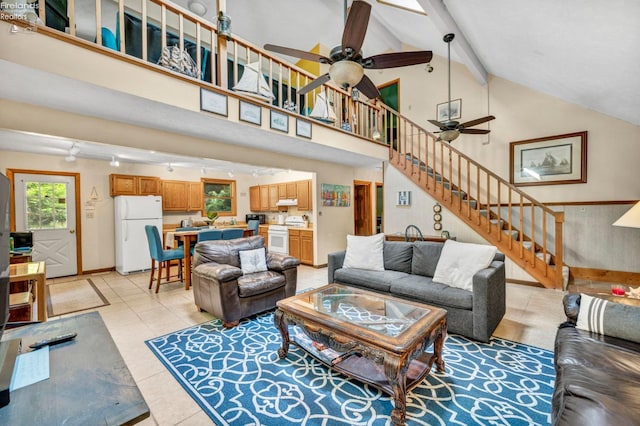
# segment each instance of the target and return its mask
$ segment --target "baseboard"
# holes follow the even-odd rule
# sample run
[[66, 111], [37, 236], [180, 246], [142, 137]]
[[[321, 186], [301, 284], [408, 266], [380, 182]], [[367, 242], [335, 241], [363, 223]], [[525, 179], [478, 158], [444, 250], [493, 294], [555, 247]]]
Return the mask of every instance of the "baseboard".
[[545, 288], [542, 284], [536, 281], [529, 281], [525, 280], [511, 279], [507, 278], [506, 281], [508, 283], [530, 286], [534, 287]]
[[115, 265], [114, 267], [102, 268], [90, 270], [86, 270], [82, 272], [83, 275], [94, 274], [109, 272], [115, 271]]
[[570, 267], [570, 279], [577, 279], [597, 281], [617, 283], [632, 286], [640, 286], [640, 273], [636, 272], [617, 271], [591, 268]]

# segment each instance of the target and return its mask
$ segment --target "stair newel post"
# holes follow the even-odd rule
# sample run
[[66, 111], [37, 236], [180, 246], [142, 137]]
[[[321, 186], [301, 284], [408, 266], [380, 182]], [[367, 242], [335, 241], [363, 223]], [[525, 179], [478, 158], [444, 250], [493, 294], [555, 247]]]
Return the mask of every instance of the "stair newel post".
[[522, 194], [520, 194], [519, 209], [519, 235], [518, 239], [520, 243], [520, 258], [523, 258], [524, 256], [523, 238], [524, 222], [523, 215], [524, 213], [523, 198]]
[[476, 205], [477, 219], [477, 223], [479, 227], [481, 223], [480, 204], [481, 206], [480, 180], [480, 169], [481, 168], [476, 165], [476, 193], [477, 201]]
[[440, 174], [441, 192], [441, 196], [443, 200], [444, 198], [444, 180], [443, 182], [444, 176], [444, 145], [441, 141], [440, 146]]
[[564, 289], [562, 270], [564, 264], [563, 261], [563, 230], [564, 212], [554, 212], [555, 222], [555, 289]]
[[512, 189], [510, 185], [508, 188], [508, 234], [510, 238], [509, 239], [509, 249], [511, 250], [513, 246], [513, 238], [511, 238], [512, 234]]
[[[546, 226], [547, 219], [547, 214], [543, 209], [542, 211], [542, 239], [543, 237], [542, 246], [543, 259], [546, 264], [547, 254], [547, 224]], [[548, 266], [545, 270], [545, 276], [549, 275], [548, 274]]]
[[486, 218], [487, 222], [487, 233], [490, 234], [491, 232], [491, 224], [490, 220], [491, 216], [491, 194], [490, 181], [490, 177], [489, 173], [486, 173], [486, 177], [487, 197], [487, 214]]
[[[228, 75], [227, 60], [228, 56], [227, 47], [227, 38], [223, 36], [217, 36], [217, 50], [218, 58], [216, 66], [216, 73], [218, 77], [218, 83], [221, 88], [227, 89], [231, 89], [228, 85]], [[217, 0], [217, 14], [226, 13], [226, 0]], [[236, 65], [234, 68], [234, 84], [237, 84], [237, 71], [238, 73], [237, 64], [237, 55], [233, 57]], [[163, 30], [163, 37], [165, 33]]]
[[467, 198], [467, 218], [470, 218], [470, 214], [471, 206], [470, 208], [471, 200], [471, 192], [470, 171], [470, 165], [471, 163], [467, 160], [465, 160], [466, 164], [466, 171], [467, 179], [466, 186], [468, 195]]
[[458, 206], [458, 211], [461, 212], [462, 208], [462, 200], [463, 198], [462, 189], [461, 162], [461, 158], [460, 154], [457, 154], [458, 163], [457, 166], [458, 175], [457, 178], [457, 185], [459, 201]]
[[503, 233], [500, 225], [501, 221], [501, 183], [498, 179], [497, 182], [497, 219], [498, 237], [498, 241], [501, 241]]
[[[452, 151], [449, 143], [447, 147], [448, 151], [448, 178], [449, 186], [448, 184], [449, 200], [449, 204], [452, 205], [453, 203], [453, 195], [452, 191], [453, 191], [452, 169], [453, 165], [452, 156]], [[444, 184], [443, 182], [443, 186], [444, 188]]]
[[536, 258], [535, 253], [535, 240], [536, 242], [535, 233], [535, 204], [532, 200], [531, 205], [531, 240], [532, 244], [530, 249], [533, 261], [533, 266], [535, 267]]

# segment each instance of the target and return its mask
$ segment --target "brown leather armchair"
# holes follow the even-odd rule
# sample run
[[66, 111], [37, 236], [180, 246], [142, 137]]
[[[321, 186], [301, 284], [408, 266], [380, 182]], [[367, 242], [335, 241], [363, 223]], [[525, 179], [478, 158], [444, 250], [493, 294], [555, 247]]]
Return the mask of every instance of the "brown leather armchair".
[[277, 301], [295, 294], [297, 283], [297, 267], [300, 263], [298, 258], [277, 253], [267, 253], [266, 258], [268, 271], [257, 272], [244, 275], [241, 268], [239, 251], [248, 250], [264, 247], [264, 239], [262, 235], [230, 240], [203, 241], [195, 244], [192, 280], [195, 303], [200, 310], [206, 311], [221, 319], [225, 327], [235, 327], [240, 319], [275, 308]]

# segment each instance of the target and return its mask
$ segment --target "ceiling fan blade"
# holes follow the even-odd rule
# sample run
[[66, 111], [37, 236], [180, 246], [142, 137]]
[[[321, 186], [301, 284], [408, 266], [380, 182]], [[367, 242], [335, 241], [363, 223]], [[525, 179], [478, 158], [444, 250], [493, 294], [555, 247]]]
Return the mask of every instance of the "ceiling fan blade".
[[434, 125], [440, 128], [443, 128], [447, 126], [443, 125], [445, 124], [435, 120], [429, 120], [427, 121]]
[[495, 117], [491, 115], [489, 116], [483, 117], [460, 124], [460, 127], [464, 127], [465, 128], [470, 127], [490, 121], [494, 119], [495, 119]]
[[370, 78], [364, 75], [359, 83], [355, 85], [355, 89], [356, 88], [365, 95], [368, 99], [374, 99], [380, 96], [380, 93], [376, 86], [370, 79]]
[[330, 59], [324, 56], [310, 52], [300, 50], [271, 44], [265, 44], [264, 47], [267, 50], [286, 55], [308, 60], [316, 62], [325, 63], [331, 64], [333, 62]]
[[330, 77], [328, 73], [327, 73], [315, 79], [310, 83], [300, 89], [297, 94], [299, 95], [303, 95], [315, 89], [330, 80]]
[[490, 133], [490, 130], [484, 129], [462, 129], [461, 128], [460, 133], [467, 134], [486, 134]]
[[363, 59], [361, 62], [364, 68], [373, 69], [378, 69], [400, 67], [426, 63], [430, 62], [433, 56], [432, 51], [414, 51], [412, 52], [399, 52], [376, 55]]
[[346, 48], [351, 48], [353, 51], [352, 55], [357, 55], [363, 44], [367, 29], [371, 10], [371, 5], [363, 1], [357, 0], [353, 2], [346, 21], [341, 44], [343, 52], [344, 53]]

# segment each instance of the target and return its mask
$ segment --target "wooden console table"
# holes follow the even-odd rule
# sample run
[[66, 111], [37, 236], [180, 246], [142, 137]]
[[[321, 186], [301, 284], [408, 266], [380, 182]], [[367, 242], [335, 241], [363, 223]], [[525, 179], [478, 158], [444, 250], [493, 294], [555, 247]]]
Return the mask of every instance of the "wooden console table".
[[78, 332], [74, 340], [50, 347], [50, 378], [14, 391], [10, 395], [10, 404], [0, 409], [0, 425], [119, 425], [136, 423], [150, 416], [150, 410], [119, 352], [99, 313], [94, 312], [4, 331], [3, 341], [22, 338], [22, 351], [27, 350], [29, 345], [37, 341], [70, 332]]
[[10, 282], [16, 282], [30, 280], [36, 280], [35, 295], [37, 307], [37, 319], [40, 321], [46, 321], [45, 295], [46, 266], [44, 261], [37, 262], [33, 262], [10, 264], [9, 277]]

